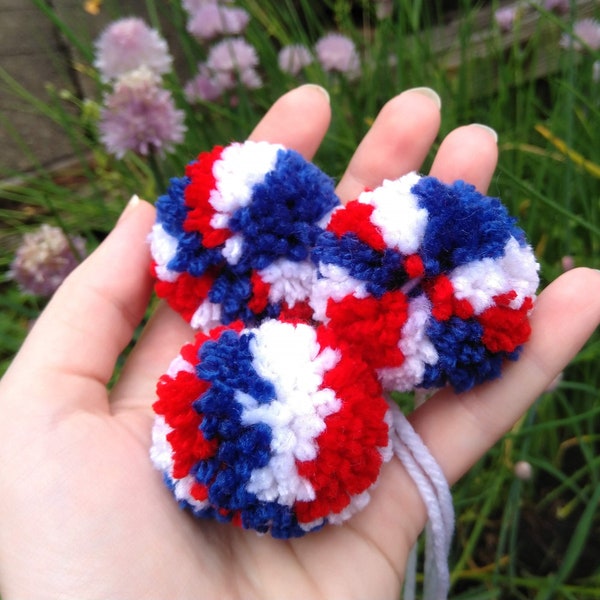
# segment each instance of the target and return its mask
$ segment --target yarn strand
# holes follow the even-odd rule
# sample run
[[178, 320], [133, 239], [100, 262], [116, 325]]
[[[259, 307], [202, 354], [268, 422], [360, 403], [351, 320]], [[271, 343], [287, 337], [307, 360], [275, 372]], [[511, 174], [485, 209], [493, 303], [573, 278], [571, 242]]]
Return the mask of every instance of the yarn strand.
[[[448, 562], [448, 555], [454, 529], [454, 510], [450, 489], [441, 469], [425, 445], [408, 420], [395, 404], [390, 404], [392, 414], [393, 428], [391, 436], [394, 452], [401, 461], [417, 486], [428, 513], [428, 521], [425, 532], [425, 558], [423, 596], [424, 600], [446, 600], [450, 585]], [[407, 585], [414, 586], [414, 577], [407, 577]], [[407, 590], [409, 597], [415, 598], [414, 590]]]

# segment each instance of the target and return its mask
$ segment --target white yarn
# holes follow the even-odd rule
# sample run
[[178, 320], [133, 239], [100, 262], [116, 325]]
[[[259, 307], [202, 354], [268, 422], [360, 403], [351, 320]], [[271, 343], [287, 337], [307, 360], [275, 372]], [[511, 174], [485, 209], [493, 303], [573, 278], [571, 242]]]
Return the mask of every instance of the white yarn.
[[278, 259], [262, 270], [258, 272], [259, 277], [271, 286], [269, 290], [269, 302], [275, 304], [281, 301], [287, 302], [288, 306], [292, 307], [298, 302], [306, 301], [309, 297], [316, 280], [316, 270], [314, 264], [310, 261], [295, 262], [285, 259]]
[[486, 258], [457, 267], [449, 274], [449, 278], [454, 288], [456, 298], [460, 300], [467, 299], [473, 307], [476, 314], [480, 314], [488, 308], [495, 305], [494, 297], [514, 290], [518, 296], [509, 304], [510, 308], [519, 309], [526, 297], [534, 298], [539, 281], [538, 275], [539, 265], [536, 261], [534, 254], [529, 246], [521, 246], [515, 238], [511, 237], [505, 245], [503, 256], [496, 259]]
[[156, 417], [152, 432], [152, 446], [150, 452], [150, 456], [154, 466], [167, 476], [173, 488], [173, 494], [177, 500], [186, 500], [195, 510], [201, 510], [207, 508], [210, 504], [208, 500], [202, 501], [195, 499], [191, 494], [191, 490], [195, 482], [195, 478], [191, 475], [178, 479], [173, 479], [173, 466], [174, 464], [172, 447], [166, 436], [172, 431], [171, 427], [167, 425], [163, 417]]
[[371, 215], [370, 221], [378, 228], [387, 246], [396, 249], [407, 256], [416, 253], [421, 246], [428, 220], [428, 211], [424, 208], [419, 207], [419, 200], [410, 190], [422, 178], [416, 172], [412, 172], [397, 180], [384, 180], [381, 186], [372, 191], [364, 192], [358, 198], [359, 202], [371, 204], [375, 207]]
[[313, 316], [316, 320], [327, 322], [326, 317], [327, 306], [329, 299], [336, 301], [340, 301], [348, 295], [352, 295], [358, 298], [367, 298], [369, 294], [366, 289], [366, 283], [351, 277], [348, 271], [342, 267], [334, 264], [327, 264], [319, 263], [318, 269], [322, 277], [317, 279], [314, 285], [310, 298], [310, 305], [314, 312]]
[[174, 258], [177, 252], [178, 240], [166, 232], [161, 224], [158, 223], [153, 225], [149, 238], [152, 256], [156, 264], [156, 274], [159, 279], [163, 281], [174, 282], [179, 276], [178, 272], [172, 271], [167, 268], [168, 263]]
[[[426, 527], [425, 576], [423, 598], [427, 600], [446, 600], [450, 585], [448, 562], [448, 555], [454, 528], [454, 511], [451, 493], [443, 472], [423, 442], [404, 415], [395, 404], [389, 403], [393, 416], [394, 429], [390, 434], [393, 440], [394, 448], [396, 454], [417, 486], [427, 510], [429, 519]], [[410, 591], [409, 597], [415, 597]], [[411, 576], [408, 581], [413, 581]]]
[[431, 313], [431, 303], [423, 293], [410, 301], [408, 308], [408, 318], [402, 329], [402, 334], [398, 346], [405, 359], [399, 367], [387, 367], [378, 370], [378, 375], [383, 386], [386, 390], [407, 391], [412, 390], [422, 382], [426, 366], [436, 364], [439, 358], [437, 351], [426, 334], [426, 325]]
[[171, 444], [167, 441], [167, 436], [173, 429], [167, 425], [164, 417], [156, 415], [152, 431], [152, 446], [150, 450], [150, 455], [152, 462], [157, 469], [164, 473], [171, 474], [173, 465], [172, 450]]
[[[219, 160], [215, 161], [212, 172], [216, 180], [216, 189], [211, 191], [209, 202], [216, 211], [230, 215], [239, 208], [249, 204], [252, 197], [252, 188], [258, 183], [262, 182], [266, 174], [274, 169], [279, 151], [284, 149], [283, 145], [247, 141], [243, 143], [232, 143], [224, 149]], [[227, 225], [220, 223], [222, 227]]]
[[175, 378], [179, 372], [186, 371], [184, 372], [194, 373], [194, 366], [190, 362], [186, 360], [179, 354], [175, 359], [172, 360], [166, 372], [166, 375], [172, 378]]
[[226, 240], [222, 252], [222, 254], [225, 259], [230, 265], [237, 265], [243, 253], [243, 245], [244, 239], [241, 234], [235, 234]]
[[191, 327], [196, 330], [201, 330], [205, 332], [220, 324], [221, 318], [221, 305], [211, 302], [207, 299], [201, 303], [192, 316], [190, 323]]
[[[314, 460], [317, 456], [316, 438], [325, 430], [325, 418], [341, 409], [341, 402], [330, 388], [321, 388], [324, 374], [335, 366], [340, 358], [339, 352], [330, 348], [321, 348], [317, 341], [315, 329], [308, 325], [294, 325], [269, 319], [253, 331], [254, 337], [250, 343], [250, 350], [253, 356], [253, 366], [259, 376], [273, 383], [276, 397], [269, 402], [260, 404], [248, 394], [236, 392], [236, 400], [244, 407], [240, 420], [245, 426], [263, 422], [270, 427], [272, 436], [271, 447], [271, 457], [267, 465], [252, 472], [247, 487], [248, 491], [263, 501], [275, 501], [288, 506], [297, 501], [315, 500], [315, 492], [309, 481], [299, 475], [297, 468], [297, 462]], [[289, 369], [290, 364], [294, 364], [294, 370]]]

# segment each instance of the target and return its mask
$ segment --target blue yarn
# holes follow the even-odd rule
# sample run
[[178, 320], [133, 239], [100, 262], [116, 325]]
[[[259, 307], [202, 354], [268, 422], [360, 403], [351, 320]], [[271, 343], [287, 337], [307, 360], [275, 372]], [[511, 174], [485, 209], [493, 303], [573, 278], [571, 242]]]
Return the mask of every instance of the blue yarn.
[[382, 252], [375, 250], [359, 239], [355, 233], [349, 232], [340, 237], [329, 231], [325, 231], [321, 235], [313, 253], [313, 259], [323, 264], [333, 264], [345, 268], [353, 278], [367, 283], [367, 291], [378, 299], [384, 292], [399, 289], [409, 280], [402, 264], [402, 257], [397, 251], [387, 248]]
[[266, 309], [257, 315], [248, 308], [248, 303], [251, 297], [252, 291], [250, 279], [250, 273], [236, 274], [227, 268], [219, 274], [208, 294], [208, 299], [215, 304], [221, 304], [221, 323], [228, 324], [239, 319], [246, 323], [259, 322], [267, 318], [275, 318], [281, 313], [281, 303], [267, 304]]
[[[198, 377], [210, 383], [210, 388], [192, 405], [203, 417], [201, 428], [206, 439], [217, 439], [219, 443], [215, 455], [194, 465], [190, 473], [197, 481], [207, 487], [211, 508], [199, 510], [186, 501], [179, 503], [191, 509], [196, 516], [212, 518], [221, 521], [230, 521], [235, 513], [239, 512], [243, 527], [263, 532], [270, 531], [274, 537], [285, 538], [302, 536], [306, 533], [299, 525], [292, 507], [273, 502], [264, 502], [248, 491], [247, 487], [253, 470], [266, 466], [270, 460], [272, 435], [270, 427], [264, 423], [245, 425], [241, 423], [242, 407], [235, 397], [239, 391], [249, 394], [259, 403], [269, 403], [276, 397], [272, 383], [261, 378], [253, 367], [250, 344], [255, 335], [248, 333], [240, 334], [231, 330], [225, 330], [218, 340], [205, 342], [199, 350], [200, 363], [195, 367]], [[167, 480], [167, 484], [172, 490], [175, 485]]]
[[485, 196], [477, 191], [475, 187], [460, 180], [451, 185], [447, 185], [432, 177], [422, 177], [410, 191], [419, 198], [419, 204], [428, 211], [429, 217], [422, 245], [419, 253], [424, 263], [426, 276], [433, 276], [449, 271], [461, 265], [487, 257], [494, 259], [502, 257], [506, 243], [511, 235], [521, 242], [525, 244], [524, 234], [498, 199]]
[[[256, 505], [246, 510], [242, 511], [241, 515], [242, 519], [242, 526], [247, 529], [255, 529], [260, 532], [264, 533], [269, 532], [274, 538], [283, 539], [294, 537], [300, 537], [308, 533], [300, 527], [292, 507], [282, 505], [275, 502], [257, 502]], [[320, 529], [325, 523], [315, 527], [312, 531]]]
[[250, 333], [239, 335], [235, 330], [224, 330], [217, 341], [206, 341], [199, 350], [200, 363], [196, 368], [197, 375], [201, 379], [212, 383], [211, 387], [198, 402], [198, 407], [203, 414], [210, 414], [203, 403], [215, 386], [227, 391], [232, 395], [226, 403], [232, 402], [239, 406], [234, 397], [235, 391], [240, 391], [250, 395], [260, 404], [271, 402], [276, 397], [274, 388], [271, 382], [260, 377], [253, 367], [253, 356], [249, 347], [254, 335]]
[[231, 268], [238, 274], [252, 269], [263, 269], [279, 258], [284, 258], [297, 262], [307, 259], [321, 231], [318, 222], [340, 202], [335, 193], [333, 180], [293, 150], [279, 150], [274, 169], [267, 174], [263, 182], [256, 184], [252, 190], [252, 199], [250, 203], [233, 214], [229, 222], [229, 228], [233, 231], [242, 234], [244, 239], [242, 255], [237, 265]]
[[188, 272], [195, 277], [199, 277], [206, 273], [211, 267], [219, 265], [223, 259], [220, 251], [214, 248], [206, 249], [201, 244], [201, 235], [196, 232], [184, 232], [178, 238], [178, 245], [177, 252], [167, 265], [170, 270], [181, 272]]
[[183, 223], [187, 215], [188, 210], [184, 201], [184, 190], [191, 181], [189, 177], [186, 176], [177, 178], [171, 178], [169, 187], [166, 194], [160, 196], [156, 202], [157, 220], [168, 234], [174, 237], [179, 238], [183, 231]]
[[172, 178], [167, 193], [159, 197], [156, 204], [157, 216], [157, 222], [161, 224], [164, 230], [178, 241], [177, 252], [167, 265], [168, 269], [178, 272], [187, 272], [196, 277], [203, 275], [209, 268], [224, 261], [220, 250], [215, 248], [203, 248], [202, 243], [202, 236], [197, 232], [186, 232], [182, 227], [188, 213], [188, 209], [185, 204], [184, 197], [185, 188], [191, 181], [188, 176], [178, 178]]
[[428, 388], [443, 387], [447, 384], [451, 385], [457, 393], [463, 392], [482, 382], [500, 377], [503, 360], [513, 356], [506, 353], [491, 353], [486, 349], [481, 340], [483, 333], [483, 326], [475, 319], [464, 320], [457, 317], [452, 317], [445, 321], [431, 319], [426, 329], [427, 335], [435, 347], [438, 354], [438, 360], [436, 365], [426, 365], [422, 386]]
[[201, 428], [205, 439], [217, 439], [219, 443], [215, 456], [199, 462], [192, 470], [196, 479], [208, 487], [209, 501], [217, 507], [233, 511], [242, 510], [257, 501], [254, 495], [247, 493], [246, 487], [253, 470], [265, 466], [269, 461], [272, 436], [270, 428], [265, 424], [245, 425], [241, 423], [242, 407], [235, 397], [238, 392], [249, 394], [260, 403], [270, 402], [276, 395], [272, 383], [262, 379], [252, 366], [252, 355], [248, 346], [254, 336], [250, 334], [238, 335], [236, 331], [228, 330], [223, 332], [217, 341], [207, 341], [199, 350], [200, 363], [195, 367], [198, 377], [211, 384], [207, 391], [192, 405], [203, 417]]

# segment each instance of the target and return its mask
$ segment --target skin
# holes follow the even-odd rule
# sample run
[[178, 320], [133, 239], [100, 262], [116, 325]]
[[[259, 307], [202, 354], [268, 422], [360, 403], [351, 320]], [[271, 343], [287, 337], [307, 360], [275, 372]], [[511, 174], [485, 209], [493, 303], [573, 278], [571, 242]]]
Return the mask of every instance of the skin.
[[[300, 539], [282, 541], [214, 522], [196, 521], [177, 507], [148, 458], [155, 382], [192, 332], [180, 317], [163, 305], [154, 314], [110, 394], [106, 388], [119, 353], [127, 345], [149, 302], [152, 285], [148, 272], [149, 254], [146, 238], [154, 219], [154, 208], [144, 201], [130, 204], [107, 239], [61, 286], [40, 318], [0, 384], [0, 589], [3, 599], [20, 598], [218, 599], [286, 598], [398, 598], [408, 553], [427, 519], [417, 492], [399, 460], [385, 465], [369, 506], [342, 526], [332, 526]], [[508, 364], [503, 377], [460, 396], [442, 390], [409, 417], [452, 484], [505, 433], [572, 358], [600, 322], [600, 272], [580, 268], [564, 274], [542, 292], [532, 317], [533, 334], [519, 362]], [[420, 91], [408, 91], [388, 101], [358, 149], [338, 187], [341, 198], [348, 201], [362, 190], [419, 168], [438, 132], [440, 117], [438, 104]], [[279, 99], [255, 129], [250, 138], [283, 143], [311, 159], [325, 134], [331, 117], [327, 97], [317, 88], [304, 85]], [[486, 191], [497, 161], [496, 140], [483, 128], [472, 125], [455, 129], [441, 144], [430, 173], [449, 183], [460, 176]]]

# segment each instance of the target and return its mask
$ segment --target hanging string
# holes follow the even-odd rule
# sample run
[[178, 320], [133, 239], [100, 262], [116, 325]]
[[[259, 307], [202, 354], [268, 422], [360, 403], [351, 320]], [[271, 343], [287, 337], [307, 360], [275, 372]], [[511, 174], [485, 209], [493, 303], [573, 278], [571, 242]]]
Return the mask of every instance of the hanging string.
[[[449, 486], [441, 469], [421, 439], [405, 416], [395, 404], [391, 403], [393, 429], [391, 437], [394, 452], [401, 461], [417, 487], [427, 510], [428, 520], [425, 530], [425, 554], [423, 596], [424, 600], [446, 600], [450, 585], [448, 558], [454, 527], [454, 511], [452, 498]], [[412, 572], [406, 576], [404, 596], [405, 600], [413, 600], [416, 596], [416, 578]], [[416, 569], [416, 549], [415, 557], [409, 561], [411, 569]]]

